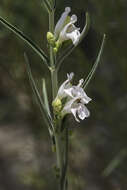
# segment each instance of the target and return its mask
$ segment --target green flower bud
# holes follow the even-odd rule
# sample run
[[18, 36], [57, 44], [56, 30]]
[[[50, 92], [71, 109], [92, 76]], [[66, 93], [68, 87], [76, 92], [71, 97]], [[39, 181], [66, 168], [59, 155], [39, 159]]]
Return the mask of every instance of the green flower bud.
[[55, 47], [53, 49], [55, 54], [56, 53], [57, 53], [62, 44], [58, 39], [56, 43], [55, 41]]
[[59, 113], [61, 111], [62, 107], [62, 103], [60, 99], [58, 98], [56, 99], [52, 102], [52, 104], [54, 112]]
[[57, 41], [55, 44], [56, 48], [59, 49], [61, 47], [62, 43], [58, 40]]
[[48, 43], [52, 45], [53, 46], [55, 46], [55, 39], [54, 35], [50, 32], [47, 32], [47, 39]]
[[53, 48], [55, 55], [58, 51], [58, 50], [55, 46], [55, 48]]

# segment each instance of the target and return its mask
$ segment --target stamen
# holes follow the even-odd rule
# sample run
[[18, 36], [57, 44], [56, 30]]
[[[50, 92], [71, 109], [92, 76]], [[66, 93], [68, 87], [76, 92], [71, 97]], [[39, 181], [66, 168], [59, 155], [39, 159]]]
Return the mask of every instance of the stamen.
[[78, 87], [82, 86], [82, 85], [84, 81], [84, 79], [83, 79], [79, 80], [79, 82]]

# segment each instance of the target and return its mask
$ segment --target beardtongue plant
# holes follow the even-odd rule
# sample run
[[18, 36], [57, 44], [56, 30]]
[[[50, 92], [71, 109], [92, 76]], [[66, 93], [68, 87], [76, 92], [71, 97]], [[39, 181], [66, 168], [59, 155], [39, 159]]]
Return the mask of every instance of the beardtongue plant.
[[[79, 122], [90, 116], [90, 113], [86, 106], [91, 100], [86, 94], [85, 90], [91, 80], [92, 77], [95, 72], [99, 62], [104, 47], [105, 39], [105, 34], [103, 37], [102, 43], [96, 60], [91, 70], [88, 75], [85, 79], [80, 79], [78, 84], [74, 86], [73, 81], [74, 73], [67, 74], [67, 80], [65, 80], [59, 88], [58, 85], [58, 80], [57, 76], [61, 65], [67, 56], [73, 51], [86, 35], [88, 31], [90, 23], [89, 13], [86, 13], [86, 23], [82, 31], [78, 28], [75, 25], [77, 21], [77, 15], [70, 15], [71, 11], [71, 7], [66, 7], [60, 18], [54, 27], [54, 15], [56, 8], [56, 0], [43, 0], [43, 3], [48, 13], [49, 17], [49, 30], [47, 33], [47, 39], [49, 46], [49, 56], [46, 55], [40, 47], [39, 47], [24, 34], [18, 29], [9, 23], [4, 19], [0, 16], [0, 23], [2, 24], [14, 33], [21, 39], [31, 47], [37, 54], [50, 72], [51, 73], [52, 89], [52, 107], [49, 106], [49, 102], [47, 94], [46, 83], [45, 79], [42, 80], [43, 90], [43, 96], [42, 98], [37, 87], [35, 78], [33, 77], [27, 55], [24, 54], [28, 74], [32, 89], [36, 99], [41, 112], [45, 120], [45, 124], [47, 127], [54, 147], [53, 152], [56, 153], [57, 166], [56, 167], [56, 172], [58, 179], [58, 186], [59, 190], [67, 190], [68, 182], [67, 176], [68, 154], [68, 127], [63, 123], [64, 119], [67, 114], [73, 114], [75, 121]], [[64, 43], [64, 48], [62, 47]], [[69, 43], [65, 43], [68, 41]]]

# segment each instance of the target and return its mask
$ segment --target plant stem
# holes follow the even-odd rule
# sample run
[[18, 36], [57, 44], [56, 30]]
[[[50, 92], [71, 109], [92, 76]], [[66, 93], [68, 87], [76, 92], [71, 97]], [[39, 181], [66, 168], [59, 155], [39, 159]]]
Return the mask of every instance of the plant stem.
[[68, 129], [66, 126], [65, 131], [65, 154], [64, 152], [65, 156], [64, 154], [65, 158], [65, 159], [64, 163], [65, 161], [64, 166], [64, 177], [63, 175], [64, 181], [64, 187], [65, 189], [63, 190], [67, 190], [68, 187], [66, 186], [68, 185], [67, 182], [68, 184], [66, 173], [67, 173], [68, 161]]
[[52, 87], [53, 100], [54, 100], [57, 94], [58, 88], [58, 83], [57, 74], [57, 70], [53, 69], [52, 68], [51, 73]]
[[[68, 147], [67, 149], [68, 143], [68, 135], [65, 130], [67, 129], [65, 129], [61, 130], [61, 121], [59, 120], [58, 120], [55, 125], [56, 125], [55, 128], [54, 135], [55, 139], [56, 151], [57, 167], [59, 170], [59, 190], [67, 190], [66, 185], [67, 180], [66, 180], [67, 162], [67, 157]], [[56, 68], [56, 58], [52, 47], [50, 44], [50, 69], [51, 73], [52, 89], [53, 100], [54, 100], [57, 94], [58, 89], [58, 85], [57, 72], [58, 72]], [[54, 33], [54, 11], [53, 8], [51, 12], [49, 12], [49, 31], [52, 33]], [[63, 125], [64, 123], [64, 122], [62, 123]]]
[[[54, 62], [56, 62], [55, 55], [53, 51], [53, 49], [51, 45], [50, 46], [50, 59], [51, 73], [52, 87], [53, 100], [55, 98], [57, 93], [58, 87], [57, 72], [56, 68], [55, 67], [56, 63]], [[52, 33], [54, 33], [54, 10], [52, 10], [49, 14], [49, 31]]]
[[[67, 179], [66, 175], [67, 171], [68, 157], [68, 129], [66, 128], [62, 131], [57, 131], [55, 135], [56, 151], [57, 163], [57, 167], [59, 170], [59, 190], [67, 190]], [[58, 126], [56, 127], [61, 127], [59, 126]]]
[[57, 163], [57, 167], [59, 168], [60, 172], [60, 178], [62, 176], [63, 162], [63, 155], [62, 146], [61, 135], [58, 133], [56, 133], [55, 136], [56, 149]]
[[[54, 12], [53, 9], [50, 13], [49, 11], [49, 31], [52, 33], [54, 33]], [[53, 68], [55, 64], [54, 61], [55, 63], [54, 59], [54, 55], [52, 46], [50, 44], [50, 63], [52, 68]]]

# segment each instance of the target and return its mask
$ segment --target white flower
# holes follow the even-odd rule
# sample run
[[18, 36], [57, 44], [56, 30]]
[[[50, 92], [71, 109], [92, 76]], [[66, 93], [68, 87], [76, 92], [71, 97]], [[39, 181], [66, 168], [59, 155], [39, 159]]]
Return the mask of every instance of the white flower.
[[74, 98], [67, 102], [64, 107], [62, 111], [62, 114], [65, 115], [68, 113], [72, 113], [74, 116], [76, 121], [79, 122], [81, 121], [79, 119], [83, 120], [88, 117], [89, 117], [90, 113], [89, 111], [82, 101], [82, 99], [80, 99], [77, 97], [78, 98]]
[[81, 29], [79, 28], [78, 28], [73, 24], [77, 22], [77, 17], [76, 15], [72, 15], [70, 18], [68, 15], [71, 10], [70, 7], [66, 7], [65, 10], [65, 11], [61, 16], [61, 17], [57, 23], [55, 29], [54, 34], [57, 39], [58, 37], [58, 42], [61, 43], [67, 40], [72, 40], [72, 42], [75, 46], [79, 42], [80, 36], [81, 35], [79, 30]]
[[[84, 80], [82, 79], [80, 80], [78, 85], [72, 85], [71, 82], [73, 78], [74, 74], [75, 73], [69, 73], [71, 74], [67, 74], [67, 79], [60, 87], [58, 91], [58, 93], [54, 101], [55, 102], [57, 102], [57, 100], [61, 101], [61, 107], [62, 105], [61, 113], [63, 117], [67, 114], [72, 113], [74, 116], [76, 121], [80, 122], [79, 118], [80, 119], [83, 120], [88, 117], [89, 117], [90, 113], [88, 109], [86, 108], [85, 104], [88, 104], [91, 99], [86, 94], [83, 88], [81, 87]], [[65, 98], [66, 98], [66, 101], [63, 106], [62, 104], [62, 99]]]
[[69, 13], [70, 13], [71, 9], [70, 7], [66, 7], [65, 10], [64, 14], [63, 12], [55, 27], [55, 29], [54, 34], [56, 38], [58, 37], [60, 32], [63, 28], [64, 27]]

